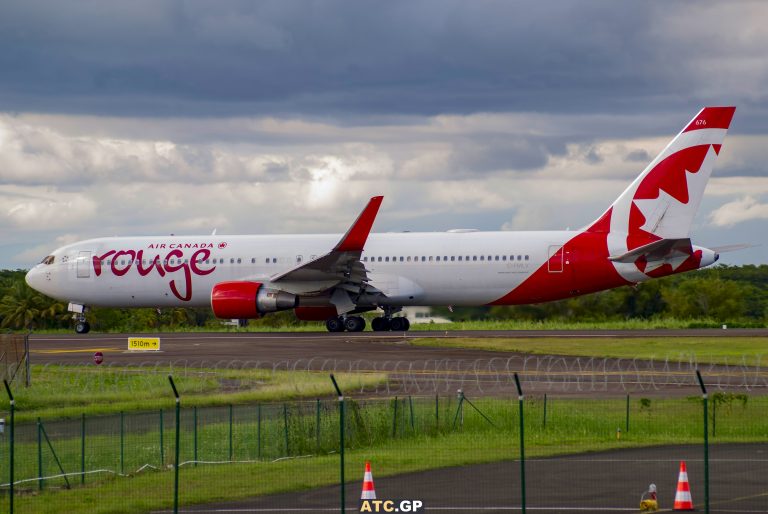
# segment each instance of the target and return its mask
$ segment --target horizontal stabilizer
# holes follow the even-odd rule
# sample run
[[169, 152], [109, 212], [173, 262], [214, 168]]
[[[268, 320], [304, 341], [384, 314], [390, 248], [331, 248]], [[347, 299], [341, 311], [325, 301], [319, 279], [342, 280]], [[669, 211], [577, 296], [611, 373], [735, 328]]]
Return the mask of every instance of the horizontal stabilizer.
[[712, 250], [719, 254], [722, 253], [726, 253], [756, 247], [761, 245], [747, 244], [733, 244], [731, 245], [725, 245], [717, 247], [712, 248]]
[[691, 255], [692, 251], [692, 246], [690, 238], [683, 238], [679, 239], [662, 239], [637, 248], [621, 255], [607, 257], [609, 261], [624, 263], [635, 263], [639, 258], [644, 257], [647, 262], [662, 261], [669, 258], [674, 255]]

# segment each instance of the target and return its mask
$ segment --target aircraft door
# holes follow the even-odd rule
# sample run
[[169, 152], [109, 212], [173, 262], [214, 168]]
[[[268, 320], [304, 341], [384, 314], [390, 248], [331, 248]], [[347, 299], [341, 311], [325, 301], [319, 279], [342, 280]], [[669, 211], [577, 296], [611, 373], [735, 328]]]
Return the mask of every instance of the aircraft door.
[[90, 278], [91, 260], [91, 251], [79, 251], [77, 259], [77, 278]]
[[564, 247], [561, 245], [550, 245], [548, 252], [548, 259], [547, 264], [549, 273], [562, 273], [564, 268], [563, 269], [564, 261]]

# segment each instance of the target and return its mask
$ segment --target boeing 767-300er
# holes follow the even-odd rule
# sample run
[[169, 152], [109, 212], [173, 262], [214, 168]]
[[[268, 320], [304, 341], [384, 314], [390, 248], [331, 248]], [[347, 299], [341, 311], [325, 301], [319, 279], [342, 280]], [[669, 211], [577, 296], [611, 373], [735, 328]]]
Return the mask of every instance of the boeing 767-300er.
[[218, 318], [253, 319], [275, 311], [292, 310], [301, 320], [325, 320], [328, 331], [363, 331], [366, 322], [359, 314], [381, 308], [384, 314], [372, 320], [373, 331], [408, 330], [409, 323], [406, 317], [393, 316], [405, 306], [463, 306], [527, 304], [551, 301], [604, 290], [711, 265], [719, 258], [716, 251], [691, 244], [690, 228], [736, 107], [707, 107], [701, 110], [598, 219], [580, 230], [526, 232], [453, 230], [447, 232], [369, 234], [383, 198], [373, 197], [345, 235], [251, 235], [229, 236], [113, 237], [87, 240], [59, 248], [26, 274], [27, 284], [44, 294], [68, 302], [70, 311], [75, 312], [77, 333], [88, 333], [87, 311], [90, 306], [119, 307], [211, 307]]

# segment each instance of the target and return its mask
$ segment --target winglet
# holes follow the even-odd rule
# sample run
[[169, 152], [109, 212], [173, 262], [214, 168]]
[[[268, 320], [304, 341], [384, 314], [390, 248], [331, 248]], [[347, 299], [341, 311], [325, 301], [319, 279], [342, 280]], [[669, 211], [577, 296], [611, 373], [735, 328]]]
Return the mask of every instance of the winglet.
[[333, 250], [336, 251], [357, 251], [362, 252], [368, 236], [374, 222], [380, 206], [383, 200], [383, 196], [377, 196], [371, 198], [368, 204]]

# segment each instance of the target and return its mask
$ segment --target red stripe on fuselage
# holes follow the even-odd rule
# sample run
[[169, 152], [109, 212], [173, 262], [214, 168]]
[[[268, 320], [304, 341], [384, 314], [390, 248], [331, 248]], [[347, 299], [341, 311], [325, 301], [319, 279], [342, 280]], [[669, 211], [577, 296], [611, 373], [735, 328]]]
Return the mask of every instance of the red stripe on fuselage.
[[[607, 236], [610, 226], [611, 211], [609, 210], [587, 230], [575, 236], [519, 286], [503, 297], [488, 305], [508, 305], [538, 303], [562, 299], [629, 284], [631, 284], [620, 276], [608, 258]], [[562, 257], [562, 272], [551, 272], [552, 269], [559, 269]]]

